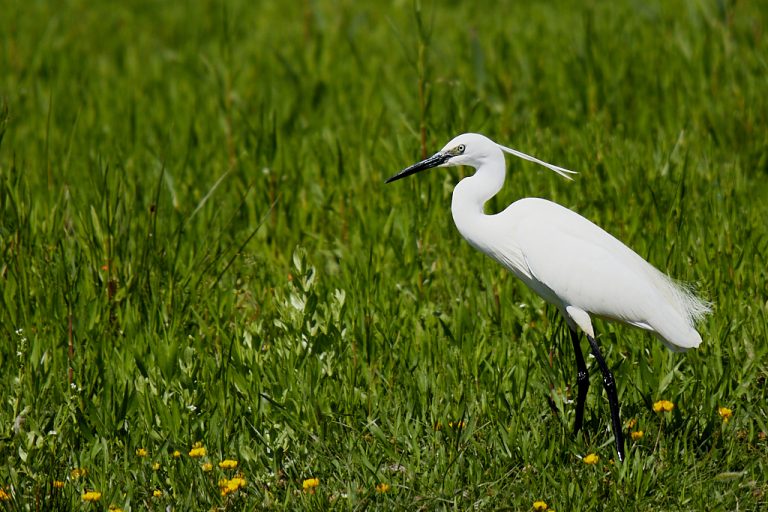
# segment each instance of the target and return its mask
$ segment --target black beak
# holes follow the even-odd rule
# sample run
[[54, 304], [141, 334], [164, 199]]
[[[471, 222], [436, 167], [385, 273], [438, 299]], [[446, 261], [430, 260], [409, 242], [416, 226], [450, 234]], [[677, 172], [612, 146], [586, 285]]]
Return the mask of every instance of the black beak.
[[397, 174], [389, 178], [385, 183], [389, 183], [419, 172], [439, 166], [448, 160], [452, 156], [448, 153], [443, 153], [439, 152], [434, 155], [403, 170]]

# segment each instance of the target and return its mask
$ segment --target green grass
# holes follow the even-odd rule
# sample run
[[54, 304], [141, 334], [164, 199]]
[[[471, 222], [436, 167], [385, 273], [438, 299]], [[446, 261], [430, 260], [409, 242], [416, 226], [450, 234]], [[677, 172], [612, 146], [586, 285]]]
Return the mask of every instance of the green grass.
[[[684, 1], [441, 3], [390, 2], [90, 2], [7, 2], [0, 17], [0, 333], [0, 483], [8, 510], [148, 509], [528, 510], [540, 499], [556, 510], [759, 510], [768, 502], [768, 270], [768, 18], [762, 2]], [[646, 333], [597, 321], [598, 340], [616, 376], [624, 421], [635, 418], [645, 437], [629, 444], [626, 464], [614, 464], [608, 410], [594, 361], [583, 436], [571, 437], [575, 364], [567, 332], [556, 311], [459, 237], [449, 213], [451, 187], [468, 169], [437, 170], [385, 187], [385, 179], [464, 131], [474, 131], [581, 173], [572, 184], [530, 163], [511, 161], [508, 184], [487, 208], [496, 212], [520, 196], [548, 197], [593, 219], [676, 279], [692, 282], [715, 307], [700, 327], [705, 344], [684, 355], [672, 354]], [[222, 498], [217, 482], [240, 472], [247, 486]], [[651, 405], [662, 398], [676, 403], [673, 413], [656, 414]], [[85, 505], [80, 496], [89, 489], [103, 493], [98, 503]], [[302, 482], [319, 477], [316, 493], [302, 491]], [[197, 441], [207, 449], [202, 459], [188, 456]], [[734, 409], [728, 424], [717, 413], [720, 405]], [[223, 459], [238, 460], [237, 470], [219, 469]], [[600, 455], [596, 466], [581, 462], [589, 452]]]

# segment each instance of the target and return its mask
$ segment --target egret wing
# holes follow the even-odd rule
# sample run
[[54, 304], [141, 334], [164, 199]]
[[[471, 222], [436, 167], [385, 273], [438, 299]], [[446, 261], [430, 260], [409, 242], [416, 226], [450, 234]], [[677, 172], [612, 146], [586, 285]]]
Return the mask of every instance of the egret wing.
[[649, 283], [644, 266], [651, 266], [625, 245], [599, 227], [583, 217], [555, 203], [543, 200], [526, 200], [519, 209], [514, 208], [519, 202], [512, 205], [508, 211], [514, 218], [512, 238], [522, 254], [532, 279], [551, 292], [562, 306], [574, 305], [592, 314], [620, 321], [644, 328], [650, 328], [650, 317], [654, 309], [659, 307], [659, 295]]

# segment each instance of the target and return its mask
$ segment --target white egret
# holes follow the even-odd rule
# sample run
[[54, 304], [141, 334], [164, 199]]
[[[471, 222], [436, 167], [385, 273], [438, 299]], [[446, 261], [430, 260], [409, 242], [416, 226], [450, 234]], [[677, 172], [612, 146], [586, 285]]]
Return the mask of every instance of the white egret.
[[699, 346], [702, 340], [694, 324], [711, 310], [708, 304], [658, 270], [617, 239], [584, 217], [556, 203], [540, 198], [521, 198], [496, 215], [484, 214], [484, 204], [501, 189], [505, 180], [505, 152], [542, 165], [567, 178], [572, 171], [552, 165], [520, 152], [497, 144], [483, 135], [468, 133], [456, 137], [437, 153], [388, 179], [388, 183], [430, 168], [466, 165], [477, 169], [474, 174], [461, 180], [453, 191], [451, 209], [454, 222], [462, 236], [474, 247], [502, 264], [545, 300], [558, 308], [568, 324], [576, 357], [578, 390], [574, 434], [582, 428], [584, 404], [589, 384], [589, 379], [576, 328], [580, 328], [586, 335], [601, 372], [609, 403], [618, 459], [624, 461], [623, 437], [615, 382], [595, 340], [591, 316], [612, 320], [652, 332], [672, 351], [682, 351]]

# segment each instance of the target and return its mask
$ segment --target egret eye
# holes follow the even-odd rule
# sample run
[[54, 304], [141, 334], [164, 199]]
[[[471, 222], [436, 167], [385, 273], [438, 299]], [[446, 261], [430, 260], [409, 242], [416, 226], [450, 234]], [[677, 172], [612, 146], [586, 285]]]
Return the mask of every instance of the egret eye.
[[464, 144], [461, 144], [456, 148], [457, 154], [463, 154], [465, 150], [466, 149]]

